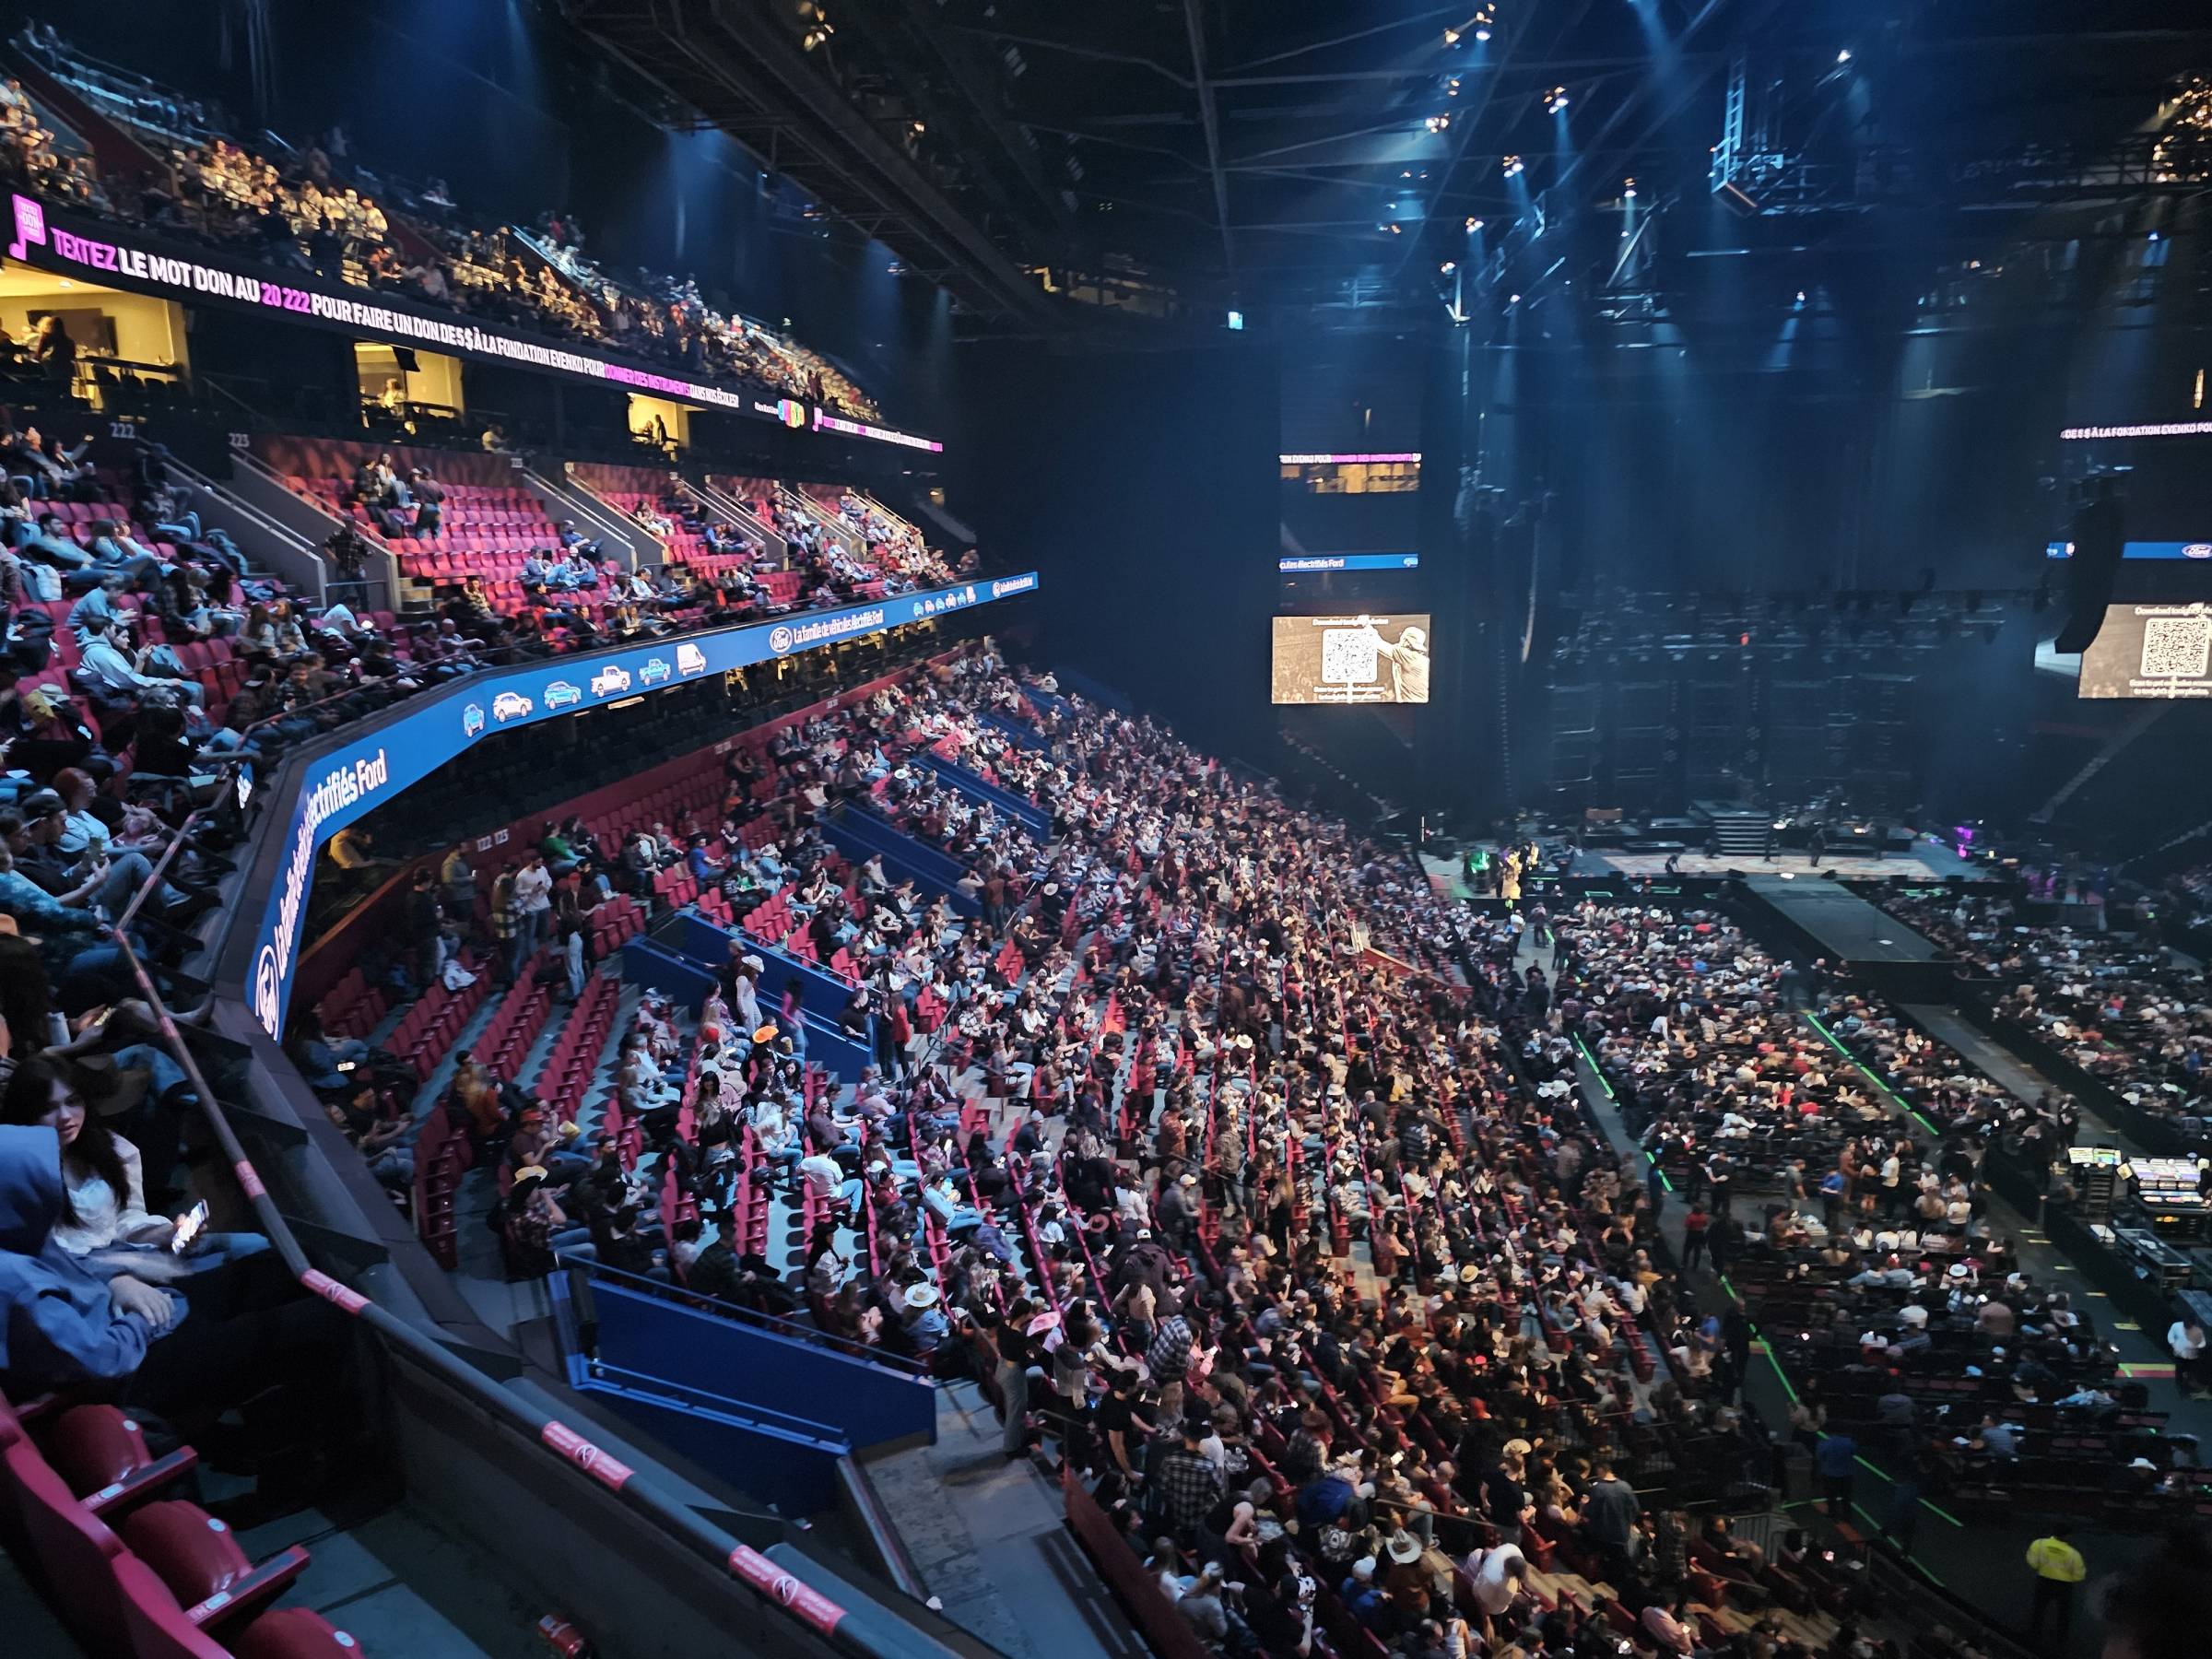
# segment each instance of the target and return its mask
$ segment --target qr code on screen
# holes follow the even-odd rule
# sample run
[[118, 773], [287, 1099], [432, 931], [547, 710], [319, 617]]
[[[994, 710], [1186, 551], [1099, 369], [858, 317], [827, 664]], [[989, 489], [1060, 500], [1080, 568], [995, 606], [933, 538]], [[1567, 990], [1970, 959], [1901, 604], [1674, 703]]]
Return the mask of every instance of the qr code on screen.
[[2205, 677], [2212, 667], [2212, 617], [2154, 618], [2146, 620], [2141, 658], [2141, 674], [2147, 677]]
[[1363, 629], [1327, 629], [1323, 634], [1321, 679], [1327, 684], [1368, 684], [1377, 679], [1377, 637]]

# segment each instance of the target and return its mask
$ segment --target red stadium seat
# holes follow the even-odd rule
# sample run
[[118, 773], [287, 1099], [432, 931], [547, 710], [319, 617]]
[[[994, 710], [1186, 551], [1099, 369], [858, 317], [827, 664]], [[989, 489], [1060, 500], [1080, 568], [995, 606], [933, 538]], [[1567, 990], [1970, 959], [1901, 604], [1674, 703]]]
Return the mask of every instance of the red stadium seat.
[[137, 1423], [112, 1406], [81, 1406], [64, 1413], [54, 1423], [44, 1446], [49, 1465], [94, 1514], [113, 1512], [148, 1495], [190, 1471], [196, 1464], [196, 1452], [186, 1446], [158, 1459], [147, 1448]]
[[128, 1647], [116, 1650], [141, 1659], [230, 1659], [230, 1651], [205, 1633], [181, 1606], [159, 1577], [144, 1562], [126, 1555], [115, 1563], [115, 1587], [119, 1595], [122, 1624], [128, 1633]]
[[305, 1608], [284, 1608], [264, 1613], [228, 1643], [235, 1659], [334, 1659], [337, 1656], [359, 1655], [363, 1651], [351, 1635], [332, 1626], [318, 1615]]
[[92, 1652], [102, 1654], [126, 1652], [114, 1583], [114, 1567], [124, 1547], [115, 1534], [78, 1501], [28, 1441], [19, 1438], [0, 1451], [0, 1481], [43, 1576], [57, 1592], [57, 1604], [76, 1632]]
[[130, 1549], [148, 1565], [197, 1624], [231, 1616], [242, 1608], [267, 1602], [303, 1570], [309, 1559], [307, 1550], [294, 1547], [256, 1566], [248, 1557], [227, 1524], [189, 1501], [167, 1500], [149, 1504], [124, 1522], [124, 1536]]

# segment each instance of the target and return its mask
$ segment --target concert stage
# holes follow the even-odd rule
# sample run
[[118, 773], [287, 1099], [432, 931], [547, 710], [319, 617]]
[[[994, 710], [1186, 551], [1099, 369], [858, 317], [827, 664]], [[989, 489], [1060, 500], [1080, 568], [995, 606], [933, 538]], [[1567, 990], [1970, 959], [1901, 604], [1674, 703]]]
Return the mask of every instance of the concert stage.
[[[1936, 946], [1836, 880], [1757, 874], [1747, 876], [1741, 886], [1750, 902], [1747, 921], [1796, 955], [1824, 958], [1841, 971], [1866, 979], [1876, 992], [1899, 1002], [1949, 1002], [1952, 993], [1952, 963]], [[1771, 920], [1771, 929], [1759, 927], [1762, 920]]]

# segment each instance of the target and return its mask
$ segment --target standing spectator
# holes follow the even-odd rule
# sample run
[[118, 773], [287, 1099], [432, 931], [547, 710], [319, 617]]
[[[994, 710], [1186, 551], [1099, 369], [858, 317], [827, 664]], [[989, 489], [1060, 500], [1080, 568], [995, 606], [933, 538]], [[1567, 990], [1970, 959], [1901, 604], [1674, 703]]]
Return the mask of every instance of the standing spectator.
[[2030, 1630], [2030, 1641], [2040, 1641], [2046, 1616], [2055, 1615], [2059, 1651], [2064, 1652], [2069, 1643], [2076, 1590], [2087, 1572], [2082, 1556], [2069, 1541], [2072, 1528], [2062, 1525], [2030, 1544], [2025, 1560], [2036, 1576]]
[[2168, 1345], [2175, 1362], [2175, 1384], [2185, 1397], [2204, 1387], [2202, 1368], [2206, 1342], [2205, 1328], [2192, 1316], [2184, 1314], [2171, 1324], [2167, 1335]]
[[1855, 1464], [1858, 1449], [1855, 1440], [1848, 1433], [1831, 1433], [1818, 1442], [1814, 1453], [1816, 1465], [1821, 1479], [1828, 1514], [1832, 1521], [1848, 1521], [1855, 1485]]

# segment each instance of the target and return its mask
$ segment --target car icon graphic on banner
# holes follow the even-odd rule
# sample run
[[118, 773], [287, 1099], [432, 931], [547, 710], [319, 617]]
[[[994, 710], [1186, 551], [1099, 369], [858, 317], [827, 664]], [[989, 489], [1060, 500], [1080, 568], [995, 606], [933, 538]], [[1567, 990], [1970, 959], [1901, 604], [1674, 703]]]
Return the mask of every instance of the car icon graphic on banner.
[[545, 690], [545, 706], [550, 711], [580, 703], [583, 697], [582, 691], [570, 682], [557, 680], [548, 684]]
[[517, 692], [504, 691], [495, 696], [492, 706], [493, 719], [501, 724], [528, 716], [534, 712], [535, 704], [531, 699]]
[[667, 680], [674, 672], [669, 663], [665, 659], [656, 656], [646, 661], [641, 668], [638, 677], [641, 685], [650, 686]]
[[487, 728], [487, 715], [482, 704], [472, 701], [465, 705], [463, 712], [463, 722], [465, 737], [472, 738], [482, 734]]
[[633, 683], [629, 673], [618, 665], [610, 665], [594, 675], [591, 682], [591, 691], [594, 697], [604, 697], [629, 690]]
[[677, 665], [679, 672], [687, 676], [706, 672], [707, 663], [703, 651], [694, 644], [685, 643], [677, 648]]

